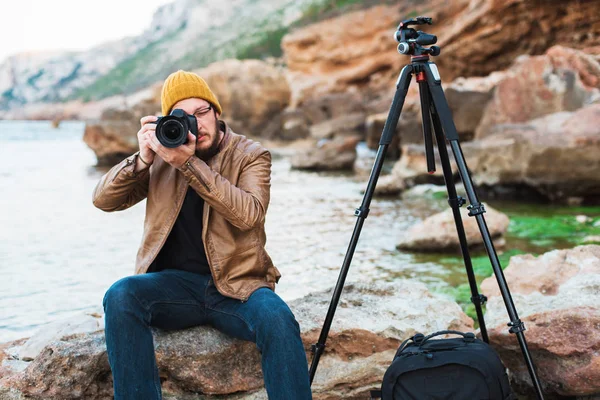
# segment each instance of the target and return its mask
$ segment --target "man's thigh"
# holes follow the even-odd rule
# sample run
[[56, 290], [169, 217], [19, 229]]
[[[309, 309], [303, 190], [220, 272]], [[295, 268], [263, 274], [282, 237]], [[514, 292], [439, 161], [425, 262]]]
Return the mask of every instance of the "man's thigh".
[[176, 330], [204, 324], [206, 323], [206, 311], [204, 305], [204, 296], [209, 277], [178, 270], [164, 270], [162, 271], [130, 276], [123, 278], [112, 285], [106, 293], [103, 302], [105, 309], [108, 301], [119, 309], [124, 309], [129, 303], [142, 308], [143, 317], [148, 319], [148, 325], [167, 330]]
[[231, 336], [241, 339], [256, 342], [256, 331], [271, 323], [276, 324], [283, 318], [292, 321], [297, 326], [292, 313], [287, 305], [275, 292], [268, 288], [261, 288], [255, 291], [245, 302], [220, 295], [211, 282], [206, 292], [206, 302], [207, 314], [209, 323], [219, 330]]

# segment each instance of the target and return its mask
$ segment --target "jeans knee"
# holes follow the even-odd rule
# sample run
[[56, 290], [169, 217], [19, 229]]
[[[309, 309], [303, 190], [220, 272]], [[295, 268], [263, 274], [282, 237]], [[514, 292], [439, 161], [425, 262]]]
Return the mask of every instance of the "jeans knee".
[[137, 302], [134, 295], [134, 289], [131, 280], [126, 277], [114, 283], [106, 292], [102, 302], [105, 315], [106, 314], [121, 309], [134, 302]]
[[258, 329], [266, 336], [276, 336], [286, 337], [291, 334], [296, 335], [300, 333], [299, 325], [290, 309], [285, 305], [272, 308], [262, 313], [259, 321], [259, 325]]

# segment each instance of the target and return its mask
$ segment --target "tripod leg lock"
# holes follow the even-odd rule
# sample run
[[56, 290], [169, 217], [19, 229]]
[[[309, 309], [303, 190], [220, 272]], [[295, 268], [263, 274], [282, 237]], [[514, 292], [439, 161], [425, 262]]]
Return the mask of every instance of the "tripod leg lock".
[[366, 219], [369, 213], [369, 208], [357, 208], [356, 210], [355, 208], [354, 215], [357, 217], [362, 217]]
[[481, 203], [475, 203], [470, 205], [466, 208], [469, 210], [468, 216], [474, 216], [485, 213], [486, 211], [484, 205]]
[[455, 197], [457, 198], [449, 198], [448, 200], [448, 204], [449, 204], [451, 208], [457, 208], [463, 206], [465, 203], [466, 205], [466, 201], [463, 197], [459, 196]]
[[512, 333], [517, 333], [522, 332], [526, 330], [524, 323], [520, 320], [516, 320], [518, 321], [512, 321], [507, 324], [509, 326], [510, 326], [509, 332]]
[[486, 296], [482, 294], [479, 294], [476, 296], [471, 297], [471, 302], [476, 305], [478, 304], [480, 305], [484, 305], [487, 301], [488, 300]]
[[312, 345], [311, 346], [311, 352], [314, 354], [318, 353], [316, 352], [322, 353], [326, 345], [324, 344], [317, 343]]

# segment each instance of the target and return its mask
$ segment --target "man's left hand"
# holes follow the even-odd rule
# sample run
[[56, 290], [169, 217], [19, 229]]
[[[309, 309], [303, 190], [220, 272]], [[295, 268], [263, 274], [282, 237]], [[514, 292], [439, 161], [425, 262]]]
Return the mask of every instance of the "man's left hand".
[[151, 135], [150, 146], [154, 152], [166, 162], [178, 170], [195, 152], [196, 142], [196, 138], [192, 133], [188, 131], [188, 142], [175, 148], [168, 148], [162, 145], [157, 138], [155, 132], [152, 130]]

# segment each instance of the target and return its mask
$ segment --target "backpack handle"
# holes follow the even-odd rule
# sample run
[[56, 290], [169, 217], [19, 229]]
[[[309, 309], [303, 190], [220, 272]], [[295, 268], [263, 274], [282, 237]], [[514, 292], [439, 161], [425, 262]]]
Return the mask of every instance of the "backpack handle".
[[417, 334], [412, 337], [414, 343], [421, 346], [429, 340], [434, 337], [449, 334], [455, 334], [463, 337], [466, 342], [473, 342], [475, 339], [475, 335], [471, 332], [466, 333], [454, 330], [442, 330], [444, 331], [439, 331], [431, 334], [427, 336], [423, 336], [422, 334]]
[[420, 347], [433, 337], [448, 334], [455, 334], [463, 337], [464, 342], [472, 342], [475, 340], [475, 336], [472, 332], [464, 333], [459, 331], [451, 330], [442, 330], [426, 336], [420, 333], [417, 333], [411, 337], [403, 341], [399, 347], [394, 357], [398, 357], [404, 349], [411, 341]]

